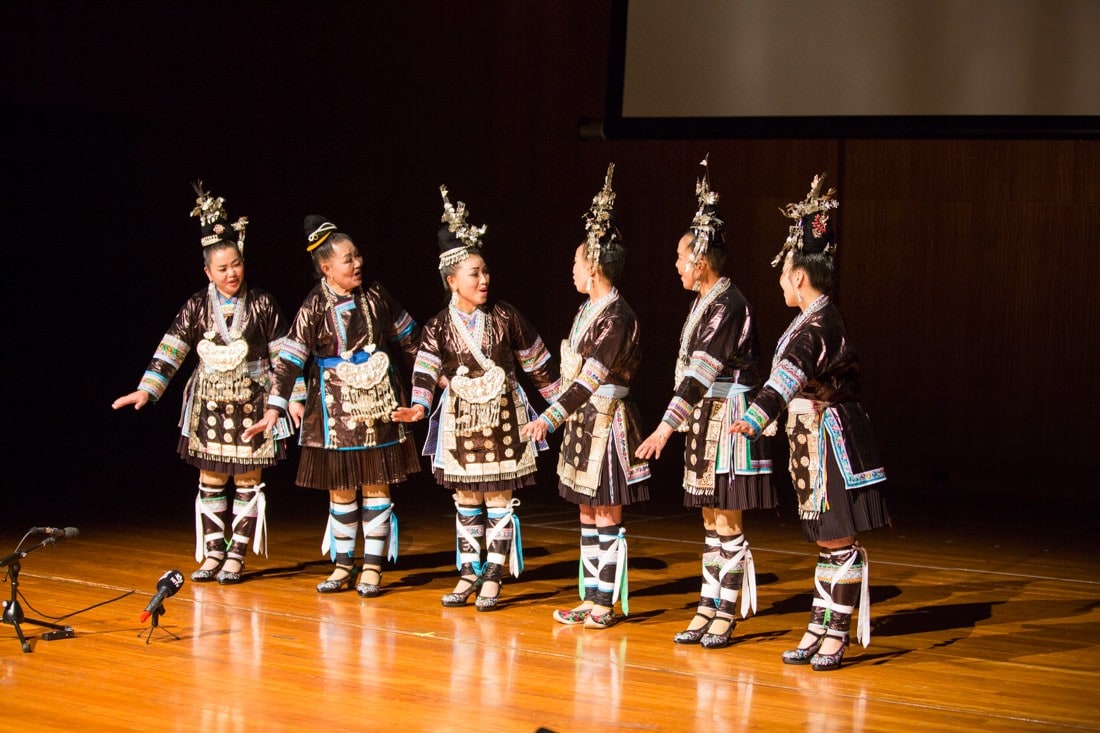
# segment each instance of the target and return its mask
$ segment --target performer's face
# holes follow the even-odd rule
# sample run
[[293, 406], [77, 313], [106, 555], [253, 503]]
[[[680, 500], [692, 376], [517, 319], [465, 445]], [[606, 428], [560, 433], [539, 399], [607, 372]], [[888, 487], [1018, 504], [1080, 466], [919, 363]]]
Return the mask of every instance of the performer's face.
[[585, 257], [585, 245], [583, 242], [576, 250], [572, 271], [574, 285], [577, 291], [582, 294], [588, 294], [588, 283], [593, 274]]
[[490, 279], [490, 274], [487, 265], [481, 256], [471, 255], [457, 265], [454, 274], [448, 276], [447, 280], [452, 292], [456, 294], [458, 299], [457, 307], [464, 312], [470, 313], [477, 307], [487, 302]]
[[244, 278], [244, 262], [234, 247], [225, 247], [212, 253], [204, 270], [209, 279], [222, 294], [229, 297], [234, 297], [239, 290]]
[[345, 293], [350, 292], [362, 284], [362, 271], [363, 259], [352, 241], [348, 239], [337, 242], [333, 245], [331, 258], [321, 264], [322, 271], [330, 285], [334, 286], [339, 291]]
[[694, 236], [691, 234], [685, 234], [679, 241], [677, 248], [676, 270], [681, 280], [682, 286], [687, 290], [693, 290], [695, 282], [697, 278], [697, 267], [691, 263], [692, 248], [694, 241]]

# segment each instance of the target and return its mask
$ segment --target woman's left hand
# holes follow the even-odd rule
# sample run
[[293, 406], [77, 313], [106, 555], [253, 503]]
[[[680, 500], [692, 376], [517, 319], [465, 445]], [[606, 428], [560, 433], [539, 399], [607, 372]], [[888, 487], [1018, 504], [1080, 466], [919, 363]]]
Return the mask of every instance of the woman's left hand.
[[292, 421], [295, 428], [300, 427], [305, 411], [305, 406], [303, 402], [293, 401], [288, 405], [288, 413]]
[[749, 424], [743, 420], [738, 420], [732, 424], [728, 431], [732, 434], [742, 434], [751, 438], [755, 438], [755, 432]]
[[255, 436], [261, 433], [270, 433], [273, 429], [280, 415], [279, 411], [273, 408], [268, 408], [261, 419], [256, 421], [253, 425], [242, 432], [241, 437], [242, 441], [249, 441]]
[[550, 426], [546, 421], [540, 418], [534, 420], [529, 422], [521, 428], [520, 433], [521, 437], [539, 442], [544, 440], [549, 432]]
[[418, 404], [411, 407], [399, 407], [391, 413], [391, 419], [396, 422], [416, 422], [424, 418], [426, 412], [423, 405]]
[[650, 436], [645, 439], [636, 449], [635, 456], [641, 459], [648, 459], [652, 457], [660, 458], [660, 454], [672, 433], [673, 429], [666, 423], [662, 421]]

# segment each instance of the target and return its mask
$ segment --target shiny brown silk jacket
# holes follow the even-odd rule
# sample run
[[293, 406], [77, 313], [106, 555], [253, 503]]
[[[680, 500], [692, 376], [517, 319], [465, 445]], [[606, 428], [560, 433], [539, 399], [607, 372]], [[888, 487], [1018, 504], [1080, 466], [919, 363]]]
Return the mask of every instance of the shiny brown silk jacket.
[[[359, 288], [350, 296], [338, 297], [331, 308], [322, 284], [318, 284], [306, 297], [287, 335], [275, 366], [275, 378], [269, 405], [285, 410], [293, 390], [295, 380], [309, 364], [304, 415], [301, 428], [300, 444], [307, 447], [358, 450], [393, 444], [403, 439], [406, 431], [397, 423], [381, 420], [372, 425], [370, 443], [364, 441], [364, 426], [349, 427], [344, 405], [338, 400], [322, 404], [320, 364], [356, 354], [385, 353], [389, 360], [388, 379], [398, 404], [407, 406], [407, 388], [399, 375], [406, 373], [406, 364], [411, 365], [418, 345], [419, 327], [380, 283], [373, 282], [368, 286]], [[365, 301], [367, 313], [359, 306]]]

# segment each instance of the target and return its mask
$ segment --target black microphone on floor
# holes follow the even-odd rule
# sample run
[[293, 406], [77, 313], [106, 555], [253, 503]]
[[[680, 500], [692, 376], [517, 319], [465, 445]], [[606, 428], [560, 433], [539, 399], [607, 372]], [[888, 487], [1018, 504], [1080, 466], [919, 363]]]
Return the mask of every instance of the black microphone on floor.
[[171, 570], [163, 574], [157, 582], [157, 593], [152, 597], [141, 616], [141, 622], [144, 623], [152, 614], [157, 612], [165, 599], [177, 593], [184, 583], [184, 576], [177, 570]]
[[79, 536], [79, 530], [74, 527], [68, 527], [63, 529], [52, 527], [32, 527], [30, 531], [36, 534], [40, 534], [56, 538], [56, 539], [73, 538]]

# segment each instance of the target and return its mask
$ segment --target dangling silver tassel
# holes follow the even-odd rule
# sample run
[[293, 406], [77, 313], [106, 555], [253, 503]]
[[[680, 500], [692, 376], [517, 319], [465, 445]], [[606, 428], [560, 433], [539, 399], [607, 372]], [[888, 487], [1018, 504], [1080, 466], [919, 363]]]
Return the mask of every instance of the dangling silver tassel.
[[492, 399], [484, 403], [477, 403], [456, 397], [455, 413], [456, 417], [456, 434], [463, 437], [469, 436], [486, 428], [494, 428], [499, 425], [500, 415], [500, 399]]

